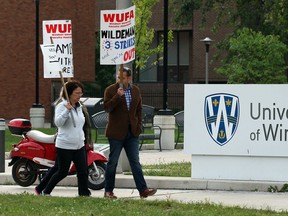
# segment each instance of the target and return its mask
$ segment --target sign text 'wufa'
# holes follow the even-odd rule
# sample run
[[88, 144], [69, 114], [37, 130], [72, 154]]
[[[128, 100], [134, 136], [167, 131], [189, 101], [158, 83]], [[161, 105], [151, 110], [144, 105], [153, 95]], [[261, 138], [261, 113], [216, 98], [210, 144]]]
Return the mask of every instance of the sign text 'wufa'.
[[41, 47], [43, 53], [44, 61], [44, 78], [60, 78], [59, 71], [63, 72], [62, 73], [63, 77], [70, 78], [74, 77], [73, 59], [72, 38], [72, 27], [71, 20], [48, 20], [43, 22], [43, 44]]
[[125, 64], [135, 59], [135, 6], [122, 10], [102, 10], [100, 17], [101, 26], [100, 47], [100, 64], [107, 65]]

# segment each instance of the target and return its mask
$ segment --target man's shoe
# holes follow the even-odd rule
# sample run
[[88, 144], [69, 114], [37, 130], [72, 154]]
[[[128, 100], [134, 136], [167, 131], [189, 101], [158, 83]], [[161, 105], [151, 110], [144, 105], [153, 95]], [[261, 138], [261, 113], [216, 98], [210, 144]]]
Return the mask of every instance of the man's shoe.
[[146, 197], [154, 195], [157, 191], [157, 189], [147, 189], [142, 192], [138, 194], [140, 194], [140, 198], [148, 198]]
[[104, 198], [114, 199], [118, 199], [117, 198], [114, 194], [113, 192], [105, 192], [104, 194]]

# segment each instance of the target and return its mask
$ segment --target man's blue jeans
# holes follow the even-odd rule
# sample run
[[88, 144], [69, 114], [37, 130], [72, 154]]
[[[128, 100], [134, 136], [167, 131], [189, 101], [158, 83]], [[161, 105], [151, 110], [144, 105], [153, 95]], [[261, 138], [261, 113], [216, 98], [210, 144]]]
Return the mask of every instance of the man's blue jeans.
[[146, 182], [144, 178], [142, 168], [139, 161], [139, 138], [132, 135], [130, 129], [129, 130], [127, 137], [123, 140], [118, 140], [109, 138], [110, 149], [109, 160], [107, 164], [106, 172], [105, 177], [106, 184], [105, 187], [105, 192], [113, 192], [113, 190], [115, 186], [115, 180], [116, 170], [120, 154], [123, 148], [124, 148], [127, 155], [133, 176], [137, 189], [139, 192], [143, 192], [147, 187]]

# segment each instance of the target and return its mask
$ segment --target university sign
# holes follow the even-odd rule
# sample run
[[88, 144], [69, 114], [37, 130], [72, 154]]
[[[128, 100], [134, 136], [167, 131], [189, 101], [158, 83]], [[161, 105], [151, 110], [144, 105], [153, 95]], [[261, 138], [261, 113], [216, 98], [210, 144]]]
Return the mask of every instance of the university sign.
[[222, 94], [216, 94], [210, 95], [205, 98], [205, 104], [204, 109], [206, 126], [209, 133], [212, 139], [221, 146], [227, 143], [232, 137], [236, 131], [239, 119], [239, 100], [237, 96], [226, 94], [220, 93]]
[[212, 85], [185, 85], [185, 127], [184, 148], [185, 152], [192, 154], [192, 178], [223, 179], [248, 180], [264, 180], [283, 181], [288, 179], [288, 173], [283, 172], [283, 169], [288, 162], [288, 104], [287, 95], [288, 85]]

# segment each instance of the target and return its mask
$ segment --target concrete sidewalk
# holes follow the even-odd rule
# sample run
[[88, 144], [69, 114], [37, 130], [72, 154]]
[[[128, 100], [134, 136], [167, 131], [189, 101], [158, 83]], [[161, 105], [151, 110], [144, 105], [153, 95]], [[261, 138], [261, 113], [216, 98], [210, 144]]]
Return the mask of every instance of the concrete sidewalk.
[[[176, 200], [182, 202], [207, 202], [220, 204], [230, 206], [237, 206], [260, 209], [269, 209], [279, 211], [288, 211], [288, 193], [271, 193], [266, 190], [271, 186], [276, 186], [280, 188], [287, 182], [274, 182], [252, 181], [239, 181], [200, 179], [193, 179], [189, 177], [172, 177], [144, 176], [149, 187], [158, 189], [157, 195], [147, 199]], [[184, 154], [182, 150], [164, 150], [160, 152], [157, 150], [142, 150], [140, 153], [140, 160], [141, 164], [157, 164], [175, 162], [191, 162], [191, 155]], [[139, 198], [138, 192], [135, 188], [135, 184], [131, 175], [116, 174], [116, 185], [115, 194], [120, 198]], [[7, 167], [9, 160], [6, 161], [5, 173], [0, 173], [0, 193], [20, 193], [26, 191], [33, 194], [33, 186], [25, 188], [10, 184], [15, 184], [11, 174], [11, 167]], [[69, 176], [59, 183], [59, 186], [53, 191], [53, 195], [58, 196], [77, 196], [77, 188], [65, 186], [77, 186], [76, 176]], [[93, 197], [103, 197], [103, 190], [91, 192]]]

